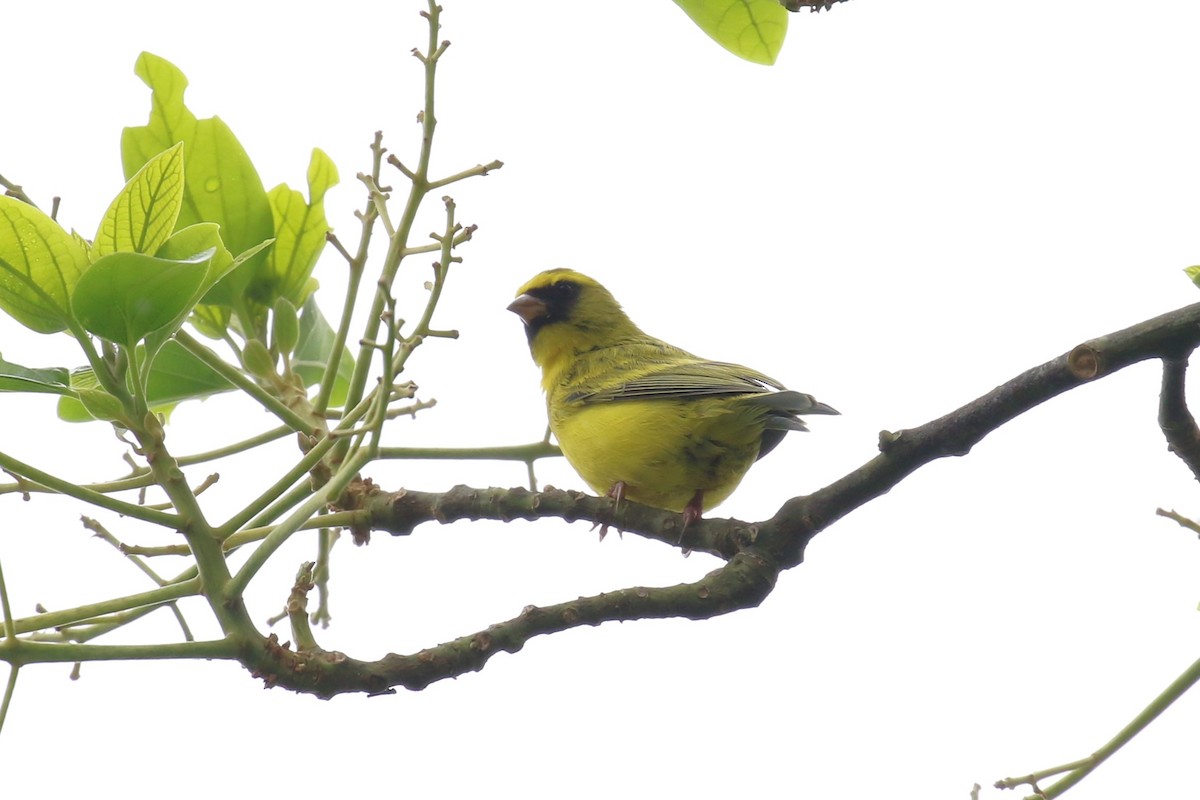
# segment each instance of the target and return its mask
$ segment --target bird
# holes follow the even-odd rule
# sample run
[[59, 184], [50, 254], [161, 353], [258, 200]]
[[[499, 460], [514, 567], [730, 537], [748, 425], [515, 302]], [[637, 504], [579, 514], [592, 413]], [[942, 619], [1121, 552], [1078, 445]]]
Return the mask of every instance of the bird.
[[775, 448], [789, 431], [807, 431], [803, 414], [837, 415], [838, 411], [807, 394], [789, 390], [761, 372], [735, 364], [704, 359], [648, 335], [629, 318], [612, 294], [599, 282], [575, 270], [560, 268], [541, 272], [522, 286], [507, 309], [522, 319], [534, 362], [541, 370], [550, 427], [565, 458], [594, 492], [612, 498], [617, 506], [624, 499], [683, 514], [681, 533], [732, 494], [752, 464]]

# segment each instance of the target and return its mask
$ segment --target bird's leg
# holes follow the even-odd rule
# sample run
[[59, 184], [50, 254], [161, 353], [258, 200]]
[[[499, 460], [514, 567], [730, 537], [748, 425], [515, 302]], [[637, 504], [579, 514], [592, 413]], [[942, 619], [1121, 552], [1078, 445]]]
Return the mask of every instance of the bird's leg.
[[689, 525], [701, 519], [703, 503], [703, 490], [698, 489], [682, 511], [683, 523], [678, 543], [682, 544], [683, 537]]
[[[610, 489], [607, 496], [613, 499], [612, 516], [614, 518], [619, 508], [620, 502], [624, 499], [627, 486], [624, 481], [617, 481]], [[599, 538], [602, 542], [608, 532], [609, 522], [601, 523]], [[619, 534], [623, 537], [623, 532], [618, 529]]]

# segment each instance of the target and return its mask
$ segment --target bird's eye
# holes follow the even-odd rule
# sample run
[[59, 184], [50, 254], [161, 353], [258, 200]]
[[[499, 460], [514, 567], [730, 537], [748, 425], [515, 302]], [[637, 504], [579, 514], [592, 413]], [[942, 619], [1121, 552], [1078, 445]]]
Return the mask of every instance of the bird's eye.
[[549, 295], [553, 297], [555, 302], [562, 306], [565, 306], [573, 302], [574, 298], [578, 295], [580, 288], [579, 284], [569, 281], [561, 281], [553, 284], [549, 287]]

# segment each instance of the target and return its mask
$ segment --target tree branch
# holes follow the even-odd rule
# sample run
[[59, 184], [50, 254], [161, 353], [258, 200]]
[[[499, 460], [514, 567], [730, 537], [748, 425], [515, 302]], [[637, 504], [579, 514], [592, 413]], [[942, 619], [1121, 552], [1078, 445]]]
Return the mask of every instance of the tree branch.
[[[390, 654], [375, 662], [356, 661], [340, 653], [318, 650], [295, 652], [272, 636], [243, 651], [243, 663], [269, 684], [326, 697], [349, 691], [381, 693], [398, 686], [419, 690], [434, 681], [481, 669], [495, 652], [517, 652], [531, 637], [604, 622], [669, 617], [704, 619], [759, 604], [772, 590], [779, 572], [802, 563], [805, 546], [814, 535], [869, 501], [885, 493], [922, 466], [943, 457], [965, 455], [990, 432], [1023, 413], [1068, 390], [1152, 358], [1175, 360], [1200, 344], [1200, 304], [1195, 304], [1082, 344], [1056, 358], [1023, 373], [947, 415], [916, 428], [880, 434], [880, 454], [856, 470], [813, 494], [789, 499], [771, 519], [756, 523], [727, 519], [704, 519], [690, 526], [680, 541], [680, 515], [625, 501], [616, 509], [612, 500], [559, 489], [536, 493], [521, 489], [477, 489], [459, 485], [444, 494], [403, 490], [384, 492], [366, 480], [347, 496], [370, 520], [352, 529], [358, 542], [368, 542], [371, 529], [405, 536], [423, 522], [487, 519], [506, 521], [547, 517], [607, 523], [644, 536], [724, 558], [728, 562], [696, 583], [657, 588], [635, 587], [542, 608], [528, 607], [520, 616], [413, 655]], [[1168, 380], [1182, 383], [1182, 369], [1168, 367]]]
[[537, 636], [613, 621], [676, 617], [705, 619], [758, 604], [773, 590], [779, 567], [760, 555], [748, 551], [739, 554], [698, 582], [658, 588], [634, 587], [540, 608], [529, 605], [515, 618], [412, 655], [389, 654], [374, 662], [356, 660], [336, 651], [293, 651], [273, 635], [244, 663], [269, 686], [279, 686], [328, 698], [344, 692], [391, 693], [395, 686], [417, 691], [436, 681], [482, 669], [490, 658], [500, 652], [517, 653], [527, 641]]
[[1163, 375], [1158, 418], [1159, 424], [1168, 442], [1169, 450], [1179, 456], [1200, 481], [1200, 431], [1187, 406], [1185, 392], [1185, 381], [1187, 366], [1187, 355], [1163, 358]]
[[822, 10], [830, 10], [834, 3], [846, 1], [844, 0], [780, 0], [780, 2], [789, 12], [797, 12], [806, 7], [812, 12], [819, 12]]

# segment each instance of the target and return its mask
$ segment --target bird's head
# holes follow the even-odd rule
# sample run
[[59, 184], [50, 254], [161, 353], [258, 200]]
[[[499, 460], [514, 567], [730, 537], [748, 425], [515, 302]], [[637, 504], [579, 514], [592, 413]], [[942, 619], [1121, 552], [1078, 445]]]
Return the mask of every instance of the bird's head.
[[608, 290], [592, 278], [569, 269], [553, 269], [538, 274], [519, 289], [517, 298], [507, 307], [523, 320], [534, 361], [545, 369], [561, 359], [569, 358], [575, 354], [610, 344], [641, 333]]

